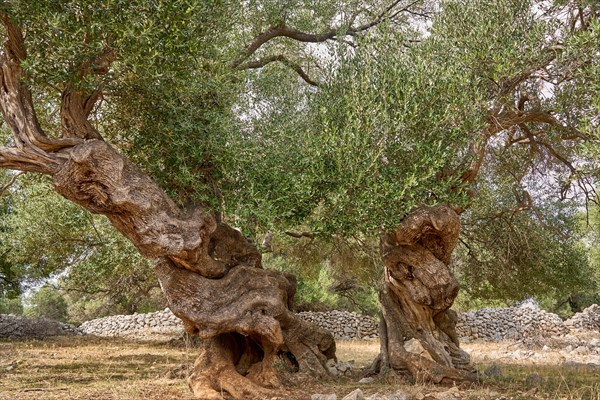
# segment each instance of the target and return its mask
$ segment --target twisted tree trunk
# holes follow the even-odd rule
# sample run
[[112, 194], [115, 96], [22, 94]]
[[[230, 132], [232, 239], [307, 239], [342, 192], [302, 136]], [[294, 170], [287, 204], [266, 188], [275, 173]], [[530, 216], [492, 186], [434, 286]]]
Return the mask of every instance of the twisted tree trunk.
[[[262, 268], [260, 252], [236, 230], [215, 220], [205, 209], [186, 211], [179, 208], [152, 179], [103, 140], [88, 118], [94, 104], [100, 96], [98, 91], [86, 92], [69, 84], [63, 91], [61, 106], [62, 136], [58, 138], [46, 135], [38, 122], [29, 89], [22, 79], [21, 63], [27, 56], [21, 31], [6, 15], [0, 15], [7, 36], [0, 54], [0, 108], [6, 123], [13, 133], [15, 147], [0, 148], [0, 167], [43, 173], [50, 176], [58, 193], [92, 212], [106, 215], [114, 226], [130, 240], [145, 257], [159, 260], [154, 269], [173, 312], [184, 321], [187, 330], [206, 340], [189, 382], [195, 394], [202, 399], [220, 399], [225, 391], [236, 399], [264, 398], [268, 390], [280, 386], [274, 365], [278, 358], [291, 364], [294, 370], [320, 376], [327, 376], [326, 360], [335, 357], [335, 345], [332, 334], [297, 318], [291, 311], [295, 285], [293, 277]], [[94, 64], [109, 64], [115, 55], [107, 49]], [[99, 72], [89, 70], [84, 62], [80, 75]]]
[[392, 369], [408, 375], [415, 381], [428, 381], [439, 383], [474, 381], [476, 377], [467, 353], [460, 349], [455, 327], [457, 319], [454, 311], [450, 309], [458, 293], [459, 285], [447, 266], [458, 240], [460, 221], [458, 215], [449, 207], [441, 205], [433, 207], [421, 207], [406, 217], [395, 231], [381, 235], [380, 248], [385, 270], [384, 282], [380, 292], [382, 315], [380, 326], [381, 352], [371, 368], [374, 373]]

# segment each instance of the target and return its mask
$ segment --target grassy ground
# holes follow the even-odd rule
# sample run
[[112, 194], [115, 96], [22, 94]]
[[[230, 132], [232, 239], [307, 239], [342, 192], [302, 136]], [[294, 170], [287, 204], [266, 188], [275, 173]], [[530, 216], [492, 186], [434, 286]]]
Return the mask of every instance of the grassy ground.
[[[30, 400], [49, 399], [72, 400], [167, 400], [172, 399], [185, 400], [193, 398], [185, 381], [188, 366], [193, 363], [197, 350], [182, 343], [175, 344], [131, 342], [119, 339], [78, 338], [57, 338], [40, 341], [0, 341], [0, 400]], [[570, 367], [548, 364], [508, 363], [485, 356], [486, 351], [494, 351], [493, 345], [477, 344], [473, 356], [479, 370], [483, 371], [495, 363], [502, 371], [502, 376], [495, 378], [484, 378], [482, 382], [470, 388], [461, 388], [460, 398], [475, 399], [578, 399], [600, 400], [600, 367]], [[338, 400], [359, 386], [366, 394], [381, 393], [390, 394], [402, 389], [415, 399], [433, 399], [447, 389], [424, 385], [415, 385], [390, 377], [379, 379], [368, 385], [357, 384], [357, 377], [344, 377], [331, 382], [290, 382], [291, 390], [286, 393], [274, 393], [274, 398], [305, 400], [315, 393], [338, 393]], [[338, 346], [338, 358], [345, 361], [353, 360], [356, 366], [368, 366], [378, 351], [378, 343], [373, 341], [341, 341]]]
[[71, 400], [180, 399], [193, 399], [184, 379], [167, 379], [168, 372], [184, 364], [193, 363], [194, 354], [183, 346], [171, 346], [152, 343], [129, 342], [120, 340], [77, 338], [55, 338], [42, 341], [0, 342], [0, 400], [27, 400], [50, 399]]

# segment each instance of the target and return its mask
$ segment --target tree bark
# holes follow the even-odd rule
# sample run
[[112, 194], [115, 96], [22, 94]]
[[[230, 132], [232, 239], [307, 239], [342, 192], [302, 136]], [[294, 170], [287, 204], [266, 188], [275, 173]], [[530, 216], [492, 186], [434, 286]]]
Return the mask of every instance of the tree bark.
[[190, 387], [199, 398], [220, 398], [223, 390], [236, 399], [263, 398], [271, 390], [280, 386], [274, 364], [279, 360], [293, 360], [295, 370], [322, 377], [327, 376], [326, 361], [335, 356], [335, 343], [331, 333], [302, 321], [291, 312], [296, 280], [279, 272], [262, 269], [259, 251], [236, 230], [223, 223], [217, 223], [212, 216], [201, 209], [190, 211], [180, 210], [147, 175], [106, 143], [99, 140], [89, 140], [64, 152], [68, 157], [51, 177], [58, 193], [93, 212], [106, 215], [115, 227], [133, 242], [143, 256], [159, 259], [155, 271], [172, 311], [183, 320], [187, 331], [204, 339], [203, 349], [189, 379]]
[[448, 268], [452, 252], [458, 241], [460, 222], [458, 215], [449, 207], [441, 205], [433, 207], [421, 207], [406, 217], [395, 231], [383, 234], [379, 243], [385, 271], [384, 282], [380, 291], [380, 299], [382, 314], [380, 326], [381, 353], [372, 365], [372, 372], [385, 372], [391, 369], [410, 376], [415, 382], [454, 383], [477, 380], [470, 362], [468, 354], [461, 350], [455, 328], [457, 317], [451, 307], [459, 289], [458, 283]]
[[53, 174], [54, 185], [61, 195], [93, 212], [106, 215], [115, 227], [133, 242], [144, 256], [159, 259], [155, 271], [172, 311], [183, 320], [187, 331], [200, 336], [205, 342], [189, 381], [191, 388], [199, 398], [220, 398], [223, 390], [236, 399], [263, 398], [269, 390], [280, 386], [274, 363], [278, 360], [294, 359], [294, 369], [322, 377], [327, 376], [326, 361], [335, 356], [335, 344], [332, 334], [299, 319], [291, 312], [296, 280], [279, 272], [262, 269], [259, 251], [236, 230], [223, 223], [217, 223], [212, 216], [200, 209], [188, 212], [179, 209], [147, 175], [102, 140], [89, 140], [67, 151], [69, 157]]
[[[296, 280], [282, 273], [262, 269], [260, 252], [237, 231], [215, 220], [209, 211], [201, 208], [189, 211], [180, 209], [151, 178], [103, 140], [101, 135], [89, 121], [89, 114], [100, 95], [98, 91], [87, 93], [68, 84], [61, 96], [62, 138], [47, 136], [38, 122], [30, 91], [23, 79], [21, 63], [27, 56], [21, 31], [6, 15], [0, 14], [6, 33], [4, 48], [0, 53], [0, 108], [6, 123], [13, 133], [15, 147], [0, 149], [0, 167], [46, 174], [50, 176], [58, 193], [94, 213], [106, 215], [113, 225], [133, 243], [143, 256], [159, 260], [154, 269], [173, 312], [184, 321], [187, 330], [206, 340], [188, 383], [199, 398], [222, 398], [222, 393], [227, 392], [235, 399], [261, 398], [280, 385], [274, 363], [283, 362], [294, 370], [322, 377], [327, 375], [326, 360], [335, 357], [335, 345], [332, 334], [298, 318], [291, 312]], [[94, 58], [92, 65], [109, 65], [115, 54], [108, 49]], [[108, 68], [97, 69], [89, 68], [90, 63], [83, 63], [78, 70], [80, 75], [106, 73]]]

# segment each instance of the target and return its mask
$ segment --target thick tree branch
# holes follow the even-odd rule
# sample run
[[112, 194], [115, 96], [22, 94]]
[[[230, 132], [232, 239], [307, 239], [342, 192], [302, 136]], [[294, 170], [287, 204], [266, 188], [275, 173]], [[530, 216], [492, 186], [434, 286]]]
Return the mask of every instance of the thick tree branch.
[[27, 172], [37, 172], [45, 174], [50, 174], [54, 173], [60, 164], [57, 159], [49, 156], [44, 152], [32, 150], [28, 148], [22, 148], [24, 149], [2, 147], [0, 150], [0, 167], [15, 170]]
[[[100, 89], [96, 89], [87, 91], [76, 87], [72, 84], [68, 84], [62, 93], [61, 100], [61, 123], [64, 137], [76, 137], [84, 139], [97, 139], [102, 140], [100, 133], [93, 127], [89, 120], [89, 116], [92, 111], [97, 100], [101, 97], [101, 93]], [[87, 75], [103, 75], [108, 73], [109, 68], [116, 56], [115, 52], [112, 49], [107, 47], [101, 54], [92, 61], [86, 61], [79, 67], [76, 75], [80, 78], [83, 78]]]
[[[14, 136], [16, 147], [22, 152], [19, 156], [13, 153], [8, 154], [4, 152], [3, 156], [8, 160], [14, 161], [18, 158], [20, 163], [27, 163], [27, 159], [34, 158], [47, 159], [51, 158], [47, 152], [52, 152], [81, 143], [79, 138], [56, 139], [47, 137], [40, 126], [34, 109], [31, 94], [27, 86], [22, 80], [23, 70], [20, 64], [27, 56], [21, 31], [5, 14], [0, 14], [0, 18], [6, 30], [7, 34], [3, 50], [0, 56], [0, 106], [4, 119]], [[32, 170], [22, 165], [20, 170]], [[37, 167], [32, 168], [39, 171]]]

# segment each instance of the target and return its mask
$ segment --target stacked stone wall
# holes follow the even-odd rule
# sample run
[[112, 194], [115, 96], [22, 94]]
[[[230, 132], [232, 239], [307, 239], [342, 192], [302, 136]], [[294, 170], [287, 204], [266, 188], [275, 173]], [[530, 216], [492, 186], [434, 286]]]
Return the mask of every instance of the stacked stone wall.
[[0, 338], [5, 339], [16, 339], [35, 338], [40, 339], [51, 336], [62, 336], [81, 335], [84, 333], [78, 327], [68, 324], [44, 318], [34, 319], [29, 319], [25, 317], [8, 314], [6, 315], [0, 314]]
[[[589, 331], [600, 333], [600, 306], [594, 305], [575, 315], [564, 323], [557, 315], [545, 312], [534, 305], [528, 304], [526, 306], [495, 309], [487, 308], [459, 314], [457, 332], [463, 341], [476, 340], [488, 341], [515, 340], [544, 337], [565, 337], [572, 331]], [[0, 315], [0, 338], [16, 338], [39, 337], [54, 335], [89, 334], [100, 336], [129, 337], [139, 339], [151, 339], [181, 336], [184, 332], [182, 322], [168, 309], [147, 314], [119, 315], [87, 321], [78, 328], [70, 325], [44, 319], [34, 320], [8, 315]], [[330, 311], [328, 312], [300, 312], [298, 316], [332, 332], [337, 339], [378, 339], [378, 321], [371, 317], [344, 311]]]
[[129, 337], [142, 338], [146, 337], [150, 339], [159, 336], [180, 336], [184, 333], [183, 322], [173, 314], [167, 307], [164, 310], [151, 313], [127, 315], [116, 315], [87, 321], [81, 324], [80, 328], [84, 333], [104, 337]]
[[[570, 320], [563, 322], [557, 315], [543, 311], [536, 306], [529, 303], [519, 307], [499, 308], [486, 308], [459, 314], [459, 320], [457, 324], [457, 331], [462, 340], [498, 341], [503, 340], [522, 340], [527, 338], [565, 336], [571, 329], [600, 331], [600, 306], [594, 305], [577, 314]], [[85, 333], [100, 336], [150, 337], [158, 335], [169, 335], [178, 336], [183, 334], [183, 326], [180, 320], [167, 309], [155, 313], [114, 316], [88, 321], [81, 325], [80, 329]], [[298, 312], [299, 317], [332, 332], [336, 339], [378, 339], [378, 321], [371, 317], [352, 312], [334, 310], [326, 312]]]
[[356, 313], [352, 312], [334, 310], [326, 312], [302, 312], [297, 314], [300, 318], [313, 323], [333, 333], [336, 339], [374, 339], [378, 338], [378, 322], [374, 318]]
[[558, 315], [546, 312], [536, 307], [519, 307], [499, 308], [495, 309], [486, 308], [459, 314], [459, 321], [457, 325], [457, 334], [464, 340], [498, 341], [503, 340], [521, 340], [527, 338], [561, 336], [567, 334], [569, 330]]
[[596, 331], [600, 331], [600, 305], [595, 304], [585, 309], [581, 312], [576, 314], [570, 319], [565, 322], [566, 326], [571, 329], [581, 330]]

